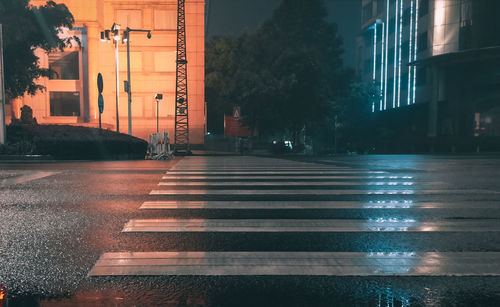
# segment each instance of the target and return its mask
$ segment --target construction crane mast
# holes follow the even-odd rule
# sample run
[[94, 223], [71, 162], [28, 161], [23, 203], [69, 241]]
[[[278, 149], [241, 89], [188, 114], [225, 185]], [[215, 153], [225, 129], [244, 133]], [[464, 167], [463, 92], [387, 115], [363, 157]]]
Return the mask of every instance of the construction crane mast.
[[189, 122], [188, 95], [187, 60], [186, 39], [185, 6], [185, 0], [178, 0], [177, 36], [177, 47], [176, 70], [176, 90], [175, 131], [175, 153], [188, 155], [191, 154], [189, 138]]

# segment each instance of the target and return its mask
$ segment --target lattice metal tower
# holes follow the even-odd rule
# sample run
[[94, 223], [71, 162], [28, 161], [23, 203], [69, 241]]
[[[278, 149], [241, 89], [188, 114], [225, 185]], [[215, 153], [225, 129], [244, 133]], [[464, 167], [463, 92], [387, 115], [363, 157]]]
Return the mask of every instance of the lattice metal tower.
[[177, 48], [176, 71], [176, 103], [175, 126], [175, 152], [182, 154], [191, 154], [189, 138], [188, 93], [187, 64], [186, 35], [185, 16], [185, 0], [178, 0], [177, 38]]

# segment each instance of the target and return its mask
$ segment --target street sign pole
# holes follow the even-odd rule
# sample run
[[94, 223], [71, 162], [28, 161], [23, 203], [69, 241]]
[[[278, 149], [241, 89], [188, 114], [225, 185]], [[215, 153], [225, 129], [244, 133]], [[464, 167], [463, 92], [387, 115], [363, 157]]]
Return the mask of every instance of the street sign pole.
[[2, 28], [2, 24], [0, 24], [0, 144], [5, 144], [6, 140], [6, 134], [5, 111], [5, 95], [4, 78], [4, 74], [3, 51], [3, 47]]
[[102, 75], [103, 74], [99, 73], [97, 79], [98, 93], [99, 91], [98, 99], [99, 117], [99, 129], [102, 129], [101, 122], [101, 115], [103, 112], [104, 104], [104, 100], [102, 95], [103, 89], [103, 80]]

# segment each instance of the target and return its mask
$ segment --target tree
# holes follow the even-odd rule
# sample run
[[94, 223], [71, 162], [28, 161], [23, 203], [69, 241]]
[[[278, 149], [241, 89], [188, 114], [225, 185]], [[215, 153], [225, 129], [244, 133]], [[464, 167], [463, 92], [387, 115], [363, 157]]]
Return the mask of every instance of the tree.
[[29, 0], [1, 0], [0, 5], [0, 21], [3, 26], [5, 77], [6, 101], [21, 96], [26, 92], [32, 96], [45, 88], [34, 81], [41, 77], [49, 77], [52, 72], [48, 69], [39, 67], [39, 59], [34, 52], [37, 47], [49, 52], [58, 49], [62, 51], [64, 47], [75, 43], [75, 37], [65, 38], [59, 38], [62, 26], [71, 29], [75, 19], [64, 4], [57, 4], [53, 1], [49, 1], [44, 5], [37, 7], [29, 4]]
[[287, 133], [294, 139], [304, 127], [312, 131], [331, 116], [334, 108], [342, 96], [348, 95], [349, 79], [342, 63], [342, 41], [338, 35], [336, 25], [326, 21], [327, 12], [323, 0], [283, 0], [271, 19], [264, 23], [256, 32], [233, 38], [219, 38], [209, 43], [206, 50], [207, 54], [207, 98], [211, 112], [227, 111], [233, 105], [240, 105], [246, 122], [251, 128], [258, 129], [260, 134]]
[[271, 60], [268, 64], [272, 69], [274, 76], [283, 86], [280, 90], [283, 94], [279, 102], [279, 108], [283, 118], [283, 125], [291, 134], [293, 138], [306, 126], [306, 131], [312, 131], [333, 116], [333, 111], [340, 98], [347, 93], [348, 84], [341, 57], [343, 52], [341, 39], [338, 34], [336, 25], [326, 21], [327, 11], [323, 0], [311, 0], [307, 1], [295, 0], [283, 0], [280, 6], [275, 12], [271, 20], [264, 24], [259, 31], [259, 36], [264, 38], [268, 42], [266, 59]]
[[208, 130], [214, 133], [222, 133], [223, 129], [222, 125], [224, 118], [224, 114], [230, 114], [235, 98], [236, 89], [235, 88], [234, 78], [238, 65], [238, 57], [241, 50], [239, 45], [240, 38], [230, 37], [219, 37], [212, 40], [207, 44], [206, 51], [206, 65], [205, 69], [206, 81], [206, 97], [208, 105]]
[[351, 84], [349, 94], [341, 105], [339, 120], [342, 126], [341, 132], [342, 136], [340, 139], [341, 147], [348, 151], [353, 151], [362, 153], [371, 151], [374, 149], [377, 138], [377, 128], [375, 122], [375, 113], [371, 111], [373, 103], [378, 106], [380, 99], [380, 91], [379, 87], [371, 82], [365, 83], [358, 81]]

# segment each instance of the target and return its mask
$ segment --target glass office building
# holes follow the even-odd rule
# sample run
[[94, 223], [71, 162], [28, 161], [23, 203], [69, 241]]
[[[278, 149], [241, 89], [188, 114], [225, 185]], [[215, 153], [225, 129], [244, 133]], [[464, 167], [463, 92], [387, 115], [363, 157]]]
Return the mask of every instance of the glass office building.
[[377, 88], [380, 95], [373, 100], [371, 108], [373, 112], [397, 112], [397, 109], [405, 108], [405, 112], [411, 112], [411, 108], [425, 110], [425, 116], [417, 119], [425, 124], [425, 134], [429, 137], [451, 136], [460, 137], [500, 136], [500, 37], [498, 33], [500, 27], [497, 21], [497, 15], [500, 8], [500, 1], [494, 0], [362, 0], [361, 34], [358, 38], [357, 71], [364, 81], [373, 83]]

